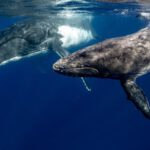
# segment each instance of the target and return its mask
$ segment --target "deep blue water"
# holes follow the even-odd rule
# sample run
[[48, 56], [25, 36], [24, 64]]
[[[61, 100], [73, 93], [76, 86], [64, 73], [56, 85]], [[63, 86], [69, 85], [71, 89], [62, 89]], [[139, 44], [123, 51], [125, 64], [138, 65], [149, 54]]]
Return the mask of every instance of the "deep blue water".
[[[126, 96], [118, 81], [106, 79], [102, 79], [88, 78], [87, 81], [92, 89], [92, 92], [87, 92], [79, 78], [75, 78], [63, 76], [56, 73], [52, 70], [52, 64], [59, 58], [55, 53], [51, 53], [51, 55], [45, 54], [41, 54], [31, 57], [22, 59], [18, 61], [9, 63], [0, 67], [0, 146], [0, 150], [111, 150], [142, 150], [150, 150], [150, 144], [149, 140], [150, 130], [150, 121], [143, 117], [143, 116], [135, 107], [131, 102], [127, 100]], [[94, 30], [96, 35], [95, 39], [85, 44], [78, 45], [69, 49], [73, 51], [111, 37], [121, 36], [133, 33], [144, 27], [148, 24], [147, 20], [136, 17], [136, 15], [124, 15], [108, 13], [102, 13], [94, 13], [94, 18], [92, 22], [92, 27]], [[150, 93], [149, 89], [150, 83], [150, 75], [148, 74], [138, 79], [138, 83], [142, 87], [149, 99], [150, 99]], [[9, 26], [20, 19], [16, 17], [0, 16], [0, 28], [1, 30]]]

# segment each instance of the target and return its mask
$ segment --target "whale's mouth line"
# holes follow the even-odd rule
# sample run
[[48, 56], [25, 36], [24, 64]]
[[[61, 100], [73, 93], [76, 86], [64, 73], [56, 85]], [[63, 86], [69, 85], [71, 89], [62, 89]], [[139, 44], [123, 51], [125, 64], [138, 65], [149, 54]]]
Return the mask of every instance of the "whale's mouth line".
[[53, 67], [54, 71], [59, 72], [57, 73], [64, 74], [70, 76], [79, 77], [83, 77], [92, 76], [94, 74], [98, 74], [99, 72], [96, 68], [90, 67], [72, 67], [68, 68], [63, 66], [57, 66], [57, 64], [54, 64]]

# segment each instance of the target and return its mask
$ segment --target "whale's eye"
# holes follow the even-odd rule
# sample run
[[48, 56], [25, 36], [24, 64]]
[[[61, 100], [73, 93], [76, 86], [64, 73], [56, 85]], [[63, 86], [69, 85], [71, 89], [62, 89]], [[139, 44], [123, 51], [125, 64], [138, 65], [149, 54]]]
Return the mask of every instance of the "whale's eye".
[[86, 53], [82, 53], [81, 52], [80, 57], [84, 58], [88, 56], [87, 55]]

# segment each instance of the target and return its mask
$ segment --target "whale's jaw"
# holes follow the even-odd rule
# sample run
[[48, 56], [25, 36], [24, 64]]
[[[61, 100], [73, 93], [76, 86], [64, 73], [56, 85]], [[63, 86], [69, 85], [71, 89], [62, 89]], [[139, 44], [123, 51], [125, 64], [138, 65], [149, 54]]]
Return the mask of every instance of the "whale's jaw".
[[[64, 58], [59, 59], [56, 63], [53, 64], [53, 67], [54, 71], [58, 72], [58, 73], [70, 76], [85, 77], [97, 77], [99, 76], [99, 72], [98, 68], [95, 67], [97, 67], [95, 63], [94, 65], [94, 61], [92, 61], [91, 56], [89, 56], [85, 54], [87, 52], [83, 51], [85, 52], [79, 51], [81, 52], [74, 53]], [[83, 54], [84, 52], [84, 56]]]
[[80, 65], [82, 66], [74, 66], [74, 67], [66, 64], [61, 62], [63, 62], [63, 59], [60, 59], [60, 60], [55, 63], [54, 63], [53, 67], [54, 71], [59, 73], [62, 74], [70, 76], [79, 77], [85, 77], [96, 76], [94, 77], [98, 76], [99, 71], [96, 69], [91, 67]]

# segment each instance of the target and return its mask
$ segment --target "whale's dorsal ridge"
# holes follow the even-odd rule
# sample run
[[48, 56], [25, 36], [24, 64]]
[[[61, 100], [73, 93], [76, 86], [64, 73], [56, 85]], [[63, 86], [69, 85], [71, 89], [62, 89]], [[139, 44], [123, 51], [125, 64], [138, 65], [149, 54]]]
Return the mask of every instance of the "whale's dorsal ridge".
[[127, 98], [132, 101], [135, 105], [146, 117], [150, 119], [150, 108], [148, 100], [143, 91], [136, 83], [135, 80], [131, 79], [124, 79], [126, 80], [121, 80], [121, 84], [123, 88], [127, 95]]

